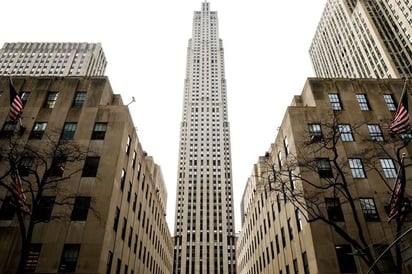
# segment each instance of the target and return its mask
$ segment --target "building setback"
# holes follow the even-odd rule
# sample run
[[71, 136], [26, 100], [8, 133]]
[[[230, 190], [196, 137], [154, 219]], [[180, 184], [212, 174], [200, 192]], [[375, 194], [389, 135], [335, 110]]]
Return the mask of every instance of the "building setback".
[[[242, 224], [241, 233], [237, 242], [237, 258], [238, 272], [243, 274], [258, 273], [366, 273], [369, 267], [358, 256], [366, 251], [345, 240], [337, 231], [340, 227], [359, 243], [360, 241], [354, 216], [357, 216], [366, 242], [360, 246], [368, 247], [374, 259], [395, 240], [395, 220], [388, 224], [386, 207], [390, 198], [390, 188], [394, 185], [399, 167], [394, 148], [404, 143], [399, 136], [391, 136], [387, 131], [405, 82], [399, 79], [333, 79], [309, 78], [304, 86], [302, 94], [296, 97], [287, 109], [275, 140], [265, 155], [261, 156], [253, 168], [244, 191], [241, 204]], [[395, 253], [393, 247], [377, 264], [384, 273], [394, 272], [393, 264]], [[410, 272], [410, 238], [402, 240], [404, 271]], [[334, 182], [345, 183], [352, 196], [355, 208], [353, 213], [341, 186], [329, 187]], [[335, 167], [333, 150], [326, 147], [333, 139], [336, 143], [337, 158]], [[402, 151], [406, 159], [410, 158], [412, 148], [409, 143]], [[412, 177], [410, 168], [406, 168], [406, 186], [410, 185]], [[326, 224], [320, 220], [311, 222], [316, 216], [332, 222], [336, 228]], [[403, 140], [411, 139], [411, 134], [404, 134]], [[411, 195], [410, 187], [406, 187], [406, 197]], [[410, 227], [408, 221], [403, 227], [403, 231]]]
[[390, 0], [368, 1], [346, 0], [328, 0], [309, 51], [312, 62], [317, 77], [331, 78], [335, 77], [356, 78], [403, 78], [412, 76], [412, 3], [408, 1]]
[[210, 11], [210, 4], [205, 1], [202, 5], [201, 11], [194, 11], [192, 38], [188, 42], [186, 76], [184, 90], [184, 96], [180, 138], [178, 173], [176, 196], [175, 230], [174, 247], [174, 268], [173, 273], [236, 273], [233, 198], [229, 125], [227, 106], [225, 73], [224, 68], [224, 54], [222, 42], [218, 34], [218, 20], [216, 11]]
[[106, 59], [100, 43], [25, 43], [20, 42], [16, 43], [5, 43], [0, 50], [0, 75], [41, 76], [103, 76], [107, 65]]
[[[25, 105], [21, 121], [27, 129], [19, 136], [19, 126], [9, 121], [9, 82], [8, 77], [0, 78], [0, 94], [4, 100], [0, 100], [0, 145], [2, 156], [7, 156], [10, 137], [18, 138], [21, 143], [20, 148], [32, 148], [46, 150], [52, 139], [64, 144], [78, 144], [86, 157], [74, 162], [59, 162], [58, 168], [49, 174], [54, 178], [61, 178], [73, 173], [70, 178], [58, 184], [58, 188], [47, 190], [40, 201], [41, 213], [33, 214], [44, 221], [35, 225], [33, 235], [30, 256], [25, 265], [26, 272], [45, 273], [59, 273], [63, 272], [78, 273], [171, 273], [173, 254], [173, 242], [165, 219], [166, 213], [167, 194], [160, 168], [143, 149], [136, 133], [128, 107], [124, 105], [120, 96], [113, 93], [107, 77], [50, 77], [13, 77], [14, 86], [21, 95]], [[21, 246], [17, 214], [10, 205], [10, 192], [0, 185], [0, 273], [16, 273]], [[18, 158], [19, 167], [34, 168], [35, 163], [24, 158]], [[24, 183], [23, 187], [29, 204], [33, 203], [30, 198], [28, 184]], [[33, 175], [21, 173], [21, 177], [35, 183]], [[3, 157], [0, 169], [2, 175], [8, 167]], [[56, 163], [54, 158], [46, 158], [47, 164]], [[1, 181], [10, 182], [10, 176]]]

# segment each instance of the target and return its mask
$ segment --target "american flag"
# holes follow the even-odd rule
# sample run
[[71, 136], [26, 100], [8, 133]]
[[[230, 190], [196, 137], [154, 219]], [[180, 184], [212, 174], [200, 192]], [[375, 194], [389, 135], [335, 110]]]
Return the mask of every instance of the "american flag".
[[23, 110], [23, 103], [20, 97], [17, 93], [11, 80], [12, 79], [9, 79], [10, 93], [10, 106], [9, 117], [13, 122], [20, 118], [22, 114]]
[[408, 101], [408, 93], [405, 85], [405, 87], [403, 90], [398, 108], [392, 121], [389, 129], [391, 133], [396, 134], [400, 134], [408, 132], [410, 129], [409, 122]]
[[402, 204], [401, 203], [405, 186], [405, 170], [402, 162], [402, 164], [399, 171], [391, 197], [390, 206], [390, 211], [388, 215], [388, 223], [392, 220], [397, 217], [401, 209]]
[[27, 205], [26, 197], [22, 188], [21, 179], [17, 169], [15, 169], [11, 174], [11, 178], [13, 182], [13, 187], [16, 193], [18, 198], [16, 207], [17, 207], [24, 213], [31, 215], [31, 210], [28, 204]]

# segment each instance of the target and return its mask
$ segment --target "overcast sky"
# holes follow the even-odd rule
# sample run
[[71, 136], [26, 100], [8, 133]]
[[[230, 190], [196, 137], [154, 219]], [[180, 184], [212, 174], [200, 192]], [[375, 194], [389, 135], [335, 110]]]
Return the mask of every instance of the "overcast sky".
[[[9, 0], [2, 3], [2, 28], [0, 38], [1, 46], [6, 42], [98, 42], [102, 44], [108, 63], [106, 72], [115, 93], [121, 94], [125, 104], [129, 103], [134, 95], [137, 101], [129, 106], [139, 138], [145, 151], [161, 166], [168, 192], [168, 207], [167, 218], [172, 235], [173, 234], [179, 136], [182, 108], [187, 46], [191, 36], [193, 11], [201, 9], [201, 0], [178, 0], [174, 1], [160, 0], [133, 1], [77, 0], [65, 1], [47, 0]], [[224, 42], [229, 121], [231, 125], [232, 161], [236, 231], [240, 230], [240, 202], [247, 179], [259, 156], [264, 154], [275, 139], [277, 131], [287, 107], [291, 102], [294, 95], [300, 94], [307, 77], [314, 77], [314, 72], [307, 52], [327, 0], [249, 0], [211, 0], [211, 10], [218, 11], [220, 37]]]

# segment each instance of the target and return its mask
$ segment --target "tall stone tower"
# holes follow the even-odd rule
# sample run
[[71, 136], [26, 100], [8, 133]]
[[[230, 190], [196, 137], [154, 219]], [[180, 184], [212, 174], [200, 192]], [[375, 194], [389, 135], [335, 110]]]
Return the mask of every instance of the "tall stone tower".
[[193, 34], [188, 44], [186, 76], [184, 90], [184, 100], [180, 136], [179, 160], [176, 199], [175, 232], [174, 273], [236, 273], [233, 198], [229, 123], [228, 118], [223, 46], [218, 33], [218, 20], [216, 11], [210, 11], [210, 4], [205, 1], [202, 5], [201, 11], [194, 11], [193, 28]]

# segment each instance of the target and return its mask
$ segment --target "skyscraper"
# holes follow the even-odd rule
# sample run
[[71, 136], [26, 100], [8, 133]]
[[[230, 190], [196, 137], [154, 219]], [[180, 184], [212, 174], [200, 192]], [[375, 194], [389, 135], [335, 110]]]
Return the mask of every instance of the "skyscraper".
[[180, 141], [176, 203], [175, 230], [174, 273], [236, 273], [233, 200], [231, 164], [230, 137], [226, 93], [226, 85], [224, 67], [224, 54], [222, 42], [218, 34], [218, 20], [216, 11], [210, 11], [210, 4], [205, 1], [202, 5], [201, 11], [194, 11], [192, 38], [188, 42], [186, 75], [184, 91], [184, 100], [180, 136]]
[[103, 76], [107, 63], [103, 50], [100, 43], [31, 43], [30, 43], [6, 43], [0, 50], [0, 75], [39, 76]]
[[382, 78], [398, 78], [412, 75], [412, 2], [395, 0], [370, 0], [366, 1], [348, 0], [328, 0], [309, 51], [317, 77]]

